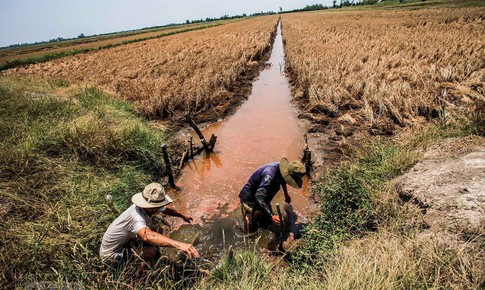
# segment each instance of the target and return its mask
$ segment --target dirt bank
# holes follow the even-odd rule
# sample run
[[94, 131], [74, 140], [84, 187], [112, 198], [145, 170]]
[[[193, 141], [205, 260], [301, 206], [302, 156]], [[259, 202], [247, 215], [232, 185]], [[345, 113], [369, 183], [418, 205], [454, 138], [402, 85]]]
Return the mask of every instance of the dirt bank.
[[398, 180], [397, 189], [401, 198], [406, 201], [415, 203], [423, 210], [423, 219], [428, 228], [423, 232], [423, 236], [434, 232], [452, 239], [465, 238], [482, 235], [485, 231], [485, 138], [474, 136], [463, 138], [450, 138], [441, 141], [427, 150], [424, 155], [424, 159], [417, 164], [407, 173]]

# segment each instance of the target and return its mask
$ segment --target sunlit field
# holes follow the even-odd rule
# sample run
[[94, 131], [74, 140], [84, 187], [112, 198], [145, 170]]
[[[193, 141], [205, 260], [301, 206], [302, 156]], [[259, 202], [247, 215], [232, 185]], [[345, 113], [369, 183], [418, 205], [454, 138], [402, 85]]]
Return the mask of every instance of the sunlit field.
[[107, 50], [73, 56], [49, 62], [11, 70], [6, 73], [67, 80], [71, 83], [90, 84], [97, 85], [134, 103], [136, 108], [147, 116], [166, 117], [179, 117], [188, 112], [195, 113], [211, 108], [218, 112], [218, 105], [223, 107], [235, 94], [231, 91], [238, 78], [256, 66], [257, 62], [268, 49], [277, 21], [277, 15], [248, 20], [217, 27], [122, 46]]
[[0, 69], [20, 66], [21, 63], [32, 63], [45, 62], [44, 60], [48, 58], [52, 59], [59, 58], [64, 54], [64, 56], [77, 54], [85, 51], [102, 49], [138, 41], [161, 37], [168, 35], [186, 32], [186, 31], [202, 29], [235, 21], [235, 19], [215, 22], [198, 24], [180, 25], [169, 27], [156, 28], [137, 30], [125, 32], [112, 33], [94, 36], [80, 37], [73, 39], [60, 41], [56, 41], [31, 45], [24, 45], [16, 47], [11, 47], [0, 49]]
[[286, 47], [288, 69], [294, 80], [296, 97], [302, 100], [305, 111], [332, 117], [348, 113], [361, 122], [373, 127], [391, 124], [404, 126], [426, 119], [442, 117], [449, 111], [461, 110], [476, 101], [484, 99], [485, 89], [485, 27], [484, 23], [485, 11], [482, 7], [459, 9], [444, 9], [384, 11], [318, 12], [283, 15], [283, 31]]

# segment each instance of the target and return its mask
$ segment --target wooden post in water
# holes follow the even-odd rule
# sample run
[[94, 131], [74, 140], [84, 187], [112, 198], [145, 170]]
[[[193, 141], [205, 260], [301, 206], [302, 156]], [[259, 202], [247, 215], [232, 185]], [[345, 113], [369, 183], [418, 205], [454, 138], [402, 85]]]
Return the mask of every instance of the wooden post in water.
[[185, 162], [187, 158], [187, 149], [184, 149], [183, 153], [182, 154], [179, 166], [179, 169], [182, 169], [183, 165]]
[[181, 189], [177, 186], [176, 186], [172, 171], [171, 166], [170, 159], [167, 150], [167, 146], [166, 144], [162, 144], [161, 147], [165, 164], [165, 167], [167, 172], [169, 183], [169, 185], [173, 188], [177, 190], [179, 190]]
[[215, 144], [217, 140], [217, 136], [213, 134], [212, 135], [209, 141], [210, 150], [213, 151], [213, 149], [215, 146]]
[[232, 247], [232, 246], [233, 245], [229, 246], [228, 253], [228, 259], [229, 261], [233, 261], [234, 259], [234, 251]]
[[193, 142], [193, 138], [191, 135], [189, 140], [190, 152], [190, 159], [193, 159], [194, 157]]
[[186, 118], [187, 121], [194, 130], [198, 136], [201, 142], [204, 147], [205, 151], [209, 153], [211, 152], [211, 149], [209, 144], [205, 139], [203, 135], [200, 130], [195, 123], [190, 117], [187, 113]]
[[281, 225], [280, 226], [279, 233], [278, 238], [279, 236], [278, 246], [278, 250], [282, 253], [286, 252], [285, 251], [283, 247], [283, 231], [285, 226], [280, 207], [279, 203], [276, 203], [276, 205], [278, 216], [280, 220]]
[[305, 134], [304, 137], [305, 147], [304, 145], [303, 155], [301, 161], [305, 166], [307, 175], [310, 176], [310, 172], [312, 168], [311, 151], [309, 148], [308, 143], [307, 134]]

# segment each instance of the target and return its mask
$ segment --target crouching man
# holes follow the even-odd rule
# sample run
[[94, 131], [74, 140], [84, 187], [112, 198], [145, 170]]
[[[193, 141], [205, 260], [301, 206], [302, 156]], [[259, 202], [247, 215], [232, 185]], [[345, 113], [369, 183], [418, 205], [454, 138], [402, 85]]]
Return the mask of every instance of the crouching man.
[[303, 181], [302, 178], [306, 172], [305, 167], [300, 161], [293, 161], [289, 162], [287, 158], [282, 158], [280, 162], [276, 162], [265, 165], [256, 170], [242, 189], [239, 194], [240, 201], [244, 207], [246, 216], [249, 221], [249, 232], [253, 231], [259, 228], [265, 228], [274, 232], [279, 230], [282, 225], [282, 221], [280, 220], [278, 215], [274, 214], [272, 210], [271, 201], [282, 187], [285, 196], [285, 200], [289, 205], [291, 198], [288, 193], [287, 184], [296, 189], [301, 189]]
[[173, 201], [170, 197], [166, 195], [162, 186], [158, 183], [151, 183], [144, 188], [143, 192], [135, 194], [131, 199], [133, 204], [111, 223], [103, 237], [99, 253], [102, 259], [106, 261], [117, 261], [121, 262], [130, 260], [133, 254], [132, 249], [144, 260], [150, 260], [157, 259], [159, 255], [158, 251], [158, 247], [171, 247], [179, 249], [188, 255], [189, 258], [194, 257], [198, 258], [199, 254], [193, 245], [184, 243], [177, 241], [157, 232], [158, 225], [152, 217], [157, 213], [162, 212], [167, 215], [178, 217], [189, 223], [193, 220], [189, 217], [168, 206]]

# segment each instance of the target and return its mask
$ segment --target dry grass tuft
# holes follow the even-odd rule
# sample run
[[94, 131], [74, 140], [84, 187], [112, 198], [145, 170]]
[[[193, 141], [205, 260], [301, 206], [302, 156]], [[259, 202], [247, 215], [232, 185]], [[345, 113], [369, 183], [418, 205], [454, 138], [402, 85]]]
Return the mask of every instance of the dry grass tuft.
[[484, 252], [476, 244], [485, 242], [483, 235], [466, 244], [445, 242], [439, 233], [429, 236], [413, 237], [399, 236], [384, 231], [370, 236], [364, 239], [352, 242], [339, 250], [326, 268], [326, 289], [427, 289], [431, 288], [458, 289], [475, 289], [483, 283], [485, 259]]

